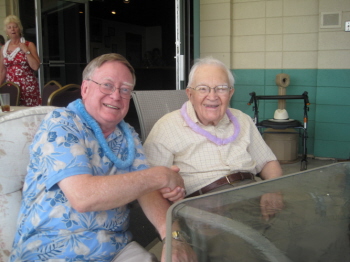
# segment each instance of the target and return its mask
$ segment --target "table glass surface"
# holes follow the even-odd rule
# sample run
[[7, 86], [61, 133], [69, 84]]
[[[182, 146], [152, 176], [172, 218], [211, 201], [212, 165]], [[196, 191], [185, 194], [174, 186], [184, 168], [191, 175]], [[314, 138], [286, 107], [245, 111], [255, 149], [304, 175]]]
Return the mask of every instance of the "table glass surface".
[[[173, 243], [171, 232], [175, 229], [179, 229], [182, 234], [182, 240], [187, 241], [195, 251], [200, 262], [227, 261], [274, 261], [278, 262], [291, 261], [299, 262], [320, 261], [350, 261], [350, 222], [349, 216], [350, 198], [350, 162], [342, 162], [281, 177], [277, 179], [264, 181], [183, 200], [172, 205], [167, 214], [167, 234], [166, 239], [172, 239], [172, 241], [166, 241], [167, 261], [171, 261], [171, 251]], [[263, 194], [281, 192], [283, 199], [284, 207], [275, 214], [270, 220], [266, 221], [262, 218], [260, 206], [260, 199]]]

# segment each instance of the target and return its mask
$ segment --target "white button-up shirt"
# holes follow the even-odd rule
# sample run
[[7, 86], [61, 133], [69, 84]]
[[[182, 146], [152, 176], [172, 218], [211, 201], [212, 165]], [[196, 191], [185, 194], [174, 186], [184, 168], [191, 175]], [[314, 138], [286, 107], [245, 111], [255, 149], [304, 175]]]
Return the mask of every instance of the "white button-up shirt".
[[[235, 141], [225, 145], [217, 145], [209, 140], [204, 136], [193, 131], [187, 124], [183, 118], [179, 110], [170, 113], [161, 118], [154, 126], [146, 140], [144, 145], [145, 153], [149, 162], [153, 166], [166, 166], [177, 165], [180, 169], [180, 173], [184, 179], [187, 194], [194, 192], [222, 177], [226, 175], [241, 171], [255, 174], [259, 173], [267, 162], [277, 159], [271, 150], [266, 144], [258, 130], [249, 116], [239, 110], [230, 108], [230, 110], [237, 119], [240, 126], [240, 132]], [[205, 126], [200, 123], [192, 105], [188, 100], [187, 105], [187, 112], [190, 118], [203, 129], [222, 139], [232, 136], [236, 128], [226, 114], [216, 126], [211, 125]]]

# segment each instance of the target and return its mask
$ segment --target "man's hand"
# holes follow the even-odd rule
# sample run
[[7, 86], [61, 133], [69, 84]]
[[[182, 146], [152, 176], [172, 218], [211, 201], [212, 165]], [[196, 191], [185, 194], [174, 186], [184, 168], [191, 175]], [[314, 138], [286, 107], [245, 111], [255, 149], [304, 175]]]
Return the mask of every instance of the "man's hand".
[[[181, 241], [171, 239], [172, 243], [172, 262], [197, 262], [197, 258], [196, 254], [188, 243]], [[166, 248], [164, 247], [166, 246], [164, 243], [161, 261], [165, 262], [165, 257], [166, 259], [165, 252]]]
[[184, 199], [185, 195], [185, 189], [180, 187], [176, 187], [175, 189], [171, 191], [170, 188], [164, 188], [160, 190], [161, 195], [162, 193], [163, 198], [165, 198], [172, 202], [175, 202]]
[[[168, 201], [174, 202], [178, 201], [184, 198], [186, 194], [185, 195], [185, 191], [184, 187], [183, 187], [177, 186], [179, 187], [175, 187], [172, 191], [171, 188], [167, 187], [161, 189], [160, 192], [164, 198], [170, 200]], [[175, 172], [178, 173], [180, 169], [176, 166], [172, 166], [170, 169]]]
[[262, 194], [260, 201], [261, 212], [263, 217], [265, 221], [267, 221], [271, 218], [278, 212], [282, 209], [284, 205], [283, 202], [283, 197], [281, 193], [267, 193], [263, 195]]

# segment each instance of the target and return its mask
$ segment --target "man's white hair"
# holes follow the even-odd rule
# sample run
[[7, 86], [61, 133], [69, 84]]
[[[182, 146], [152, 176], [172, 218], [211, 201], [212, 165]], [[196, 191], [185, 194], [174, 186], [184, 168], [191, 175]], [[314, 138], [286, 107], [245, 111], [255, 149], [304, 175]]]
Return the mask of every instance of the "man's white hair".
[[230, 70], [224, 63], [219, 60], [214, 58], [210, 56], [202, 58], [201, 58], [197, 60], [196, 61], [192, 67], [190, 72], [189, 75], [188, 87], [190, 87], [193, 81], [194, 75], [196, 71], [200, 66], [205, 65], [216, 65], [222, 68], [226, 71], [229, 82], [229, 86], [233, 88], [234, 86], [234, 78], [231, 71]]

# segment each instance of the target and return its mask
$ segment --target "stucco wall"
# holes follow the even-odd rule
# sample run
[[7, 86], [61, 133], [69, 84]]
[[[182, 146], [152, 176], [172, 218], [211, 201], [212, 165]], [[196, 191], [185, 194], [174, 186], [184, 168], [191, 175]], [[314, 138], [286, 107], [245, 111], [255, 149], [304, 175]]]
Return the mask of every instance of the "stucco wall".
[[[350, 21], [350, 0], [344, 0], [200, 0], [200, 11], [199, 42], [200, 56], [211, 55], [220, 59], [231, 68], [236, 77], [235, 94], [231, 102], [232, 106], [252, 115], [252, 108], [247, 105], [249, 98], [249, 93], [253, 91], [260, 95], [277, 94], [277, 87], [274, 81], [277, 73], [288, 73], [291, 78], [291, 83], [287, 90], [287, 95], [300, 94], [304, 91], [308, 91], [310, 97], [308, 153], [320, 157], [350, 158], [350, 137], [347, 133], [350, 128], [350, 119], [347, 115], [350, 109], [350, 32], [344, 32], [345, 21]], [[322, 12], [341, 12], [341, 28], [320, 29], [320, 16]], [[9, 13], [18, 15], [18, 0], [0, 0], [0, 18], [1, 22]], [[288, 100], [287, 109], [291, 118], [302, 120], [302, 103]], [[260, 107], [263, 118], [270, 118], [277, 107], [277, 102], [264, 102]], [[1, 23], [0, 34], [5, 35]]]
[[[247, 105], [249, 98], [249, 93], [253, 91], [261, 95], [278, 94], [278, 89], [275, 83], [275, 76], [279, 73], [288, 73], [291, 78], [291, 83], [287, 90], [288, 95], [299, 94], [308, 91], [310, 97], [308, 153], [320, 157], [350, 158], [350, 137], [347, 130], [350, 130], [350, 117], [346, 117], [346, 112], [350, 112], [350, 32], [344, 32], [345, 21], [350, 21], [350, 0], [262, 0], [258, 1], [254, 0], [200, 0], [200, 50], [201, 56], [212, 55], [224, 61], [232, 70], [236, 77], [236, 92], [231, 102], [232, 106], [252, 115], [252, 108]], [[320, 20], [322, 12], [340, 12], [341, 16], [340, 28], [320, 28]], [[291, 118], [302, 120], [303, 116], [303, 107], [301, 102], [288, 100], [287, 109]], [[277, 103], [271, 101], [260, 104], [260, 116], [270, 119], [277, 108]]]
[[18, 1], [16, 0], [0, 0], [0, 34], [4, 36], [5, 40], [7, 39], [5, 31], [3, 29], [3, 22], [6, 16], [10, 15], [11, 14], [18, 15]]

